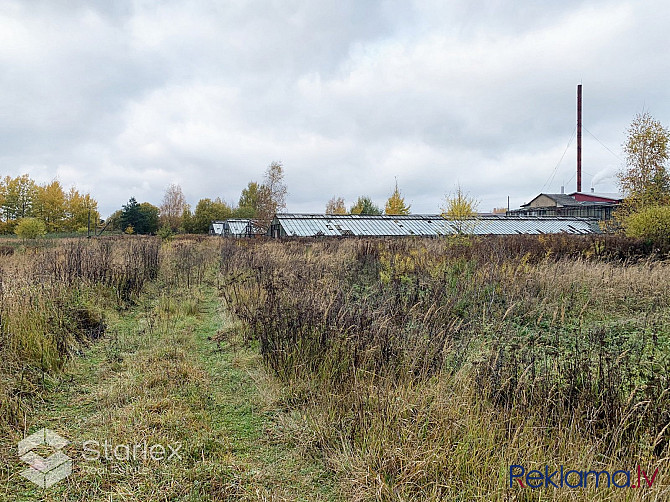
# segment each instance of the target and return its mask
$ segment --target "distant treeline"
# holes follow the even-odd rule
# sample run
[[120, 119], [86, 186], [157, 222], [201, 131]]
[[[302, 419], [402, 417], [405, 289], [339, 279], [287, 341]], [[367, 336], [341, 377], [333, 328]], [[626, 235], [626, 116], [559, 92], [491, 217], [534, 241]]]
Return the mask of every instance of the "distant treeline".
[[242, 191], [236, 208], [218, 197], [213, 200], [209, 198], [200, 199], [193, 210], [187, 202], [180, 186], [176, 184], [170, 185], [165, 191], [161, 205], [157, 207], [145, 202], [140, 204], [133, 198], [119, 210], [112, 214], [106, 223], [108, 229], [129, 233], [152, 234], [160, 231], [162, 235], [169, 233], [207, 233], [212, 221], [233, 218], [245, 218], [252, 219], [259, 230], [267, 227], [275, 213], [285, 209], [286, 190], [283, 167], [280, 162], [273, 162], [267, 167], [263, 183], [252, 181]]
[[99, 214], [97, 208], [97, 201], [88, 194], [82, 194], [73, 186], [66, 192], [59, 181], [39, 185], [26, 174], [13, 178], [8, 176], [0, 180], [0, 233], [6, 234], [13, 233], [19, 222], [25, 218], [37, 218], [44, 223], [46, 231], [51, 233], [60, 232], [74, 232], [87, 231], [89, 218], [93, 225], [99, 220]]

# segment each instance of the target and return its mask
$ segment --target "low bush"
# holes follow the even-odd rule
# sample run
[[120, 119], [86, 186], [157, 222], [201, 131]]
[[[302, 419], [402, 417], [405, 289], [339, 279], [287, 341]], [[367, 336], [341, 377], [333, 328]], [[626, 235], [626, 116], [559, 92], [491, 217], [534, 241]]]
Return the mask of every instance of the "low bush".
[[648, 242], [658, 245], [666, 247], [670, 244], [670, 206], [655, 206], [633, 213], [627, 217], [624, 223], [625, 231], [628, 236], [643, 239]]

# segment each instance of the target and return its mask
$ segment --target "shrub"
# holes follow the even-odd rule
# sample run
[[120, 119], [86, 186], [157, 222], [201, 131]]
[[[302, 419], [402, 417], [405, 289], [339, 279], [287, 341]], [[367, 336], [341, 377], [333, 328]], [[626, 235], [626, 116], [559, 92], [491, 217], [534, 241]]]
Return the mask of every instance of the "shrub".
[[28, 239], [33, 240], [46, 234], [46, 227], [43, 221], [36, 218], [24, 218], [19, 222], [14, 231], [16, 235], [17, 235], [23, 239]]
[[174, 236], [174, 234], [169, 226], [163, 226], [158, 230], [157, 235], [164, 241], [171, 241]]
[[659, 244], [667, 244], [670, 240], [670, 206], [654, 206], [631, 214], [625, 221], [625, 231], [628, 236], [649, 240]]
[[0, 221], [0, 234], [10, 234], [14, 233], [14, 229], [16, 228], [17, 221], [15, 220], [10, 220], [8, 221]]

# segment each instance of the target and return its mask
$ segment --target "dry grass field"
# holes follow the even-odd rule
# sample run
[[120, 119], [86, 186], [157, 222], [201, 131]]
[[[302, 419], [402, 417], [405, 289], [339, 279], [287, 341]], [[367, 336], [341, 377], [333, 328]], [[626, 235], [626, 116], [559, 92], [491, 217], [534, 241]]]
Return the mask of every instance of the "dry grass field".
[[[670, 264], [645, 243], [616, 238], [520, 237], [501, 238], [273, 241], [196, 238], [162, 242], [155, 238], [63, 239], [33, 249], [14, 242], [0, 257], [0, 500], [668, 500], [670, 493]], [[63, 451], [73, 459], [73, 473], [49, 489], [37, 488], [18, 474], [27, 466], [16, 455], [18, 441], [43, 426], [56, 430], [71, 441]], [[595, 486], [595, 475], [586, 476], [587, 487], [530, 487], [526, 477], [509, 478], [512, 464], [530, 470], [630, 471], [629, 488]], [[85, 459], [86, 441], [179, 446], [180, 458], [159, 463], [145, 458]], [[626, 473], [618, 473], [617, 484], [625, 484]], [[645, 473], [638, 488], [638, 467]]]
[[[257, 341], [266, 365], [282, 383], [286, 413], [280, 423], [305, 451], [321, 456], [345, 486], [350, 500], [502, 500], [509, 499], [634, 500], [666, 499], [669, 495], [670, 383], [670, 264], [653, 258], [621, 259], [621, 255], [637, 253], [622, 241], [519, 236], [500, 239], [338, 241], [272, 243], [224, 248], [222, 293], [231, 311], [245, 323], [248, 341]], [[645, 484], [637, 490], [597, 487], [530, 490], [510, 481], [510, 465], [551, 472], [563, 465], [566, 469], [608, 471], [641, 469], [659, 474], [650, 488]]]

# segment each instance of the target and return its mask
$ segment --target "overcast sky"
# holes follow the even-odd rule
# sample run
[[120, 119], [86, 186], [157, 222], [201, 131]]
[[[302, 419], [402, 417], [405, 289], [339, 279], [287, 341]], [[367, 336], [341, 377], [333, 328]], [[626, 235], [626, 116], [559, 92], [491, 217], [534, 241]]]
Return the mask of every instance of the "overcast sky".
[[480, 201], [480, 210], [506, 205], [508, 194], [513, 208], [540, 192], [575, 191], [576, 140], [567, 147], [576, 126], [576, 84], [584, 83], [583, 187], [587, 191], [593, 181], [596, 191], [615, 191], [625, 131], [635, 114], [644, 110], [670, 126], [670, 59], [667, 55], [670, 9], [668, 0], [540, 2], [536, 0], [493, 1], [239, 0], [202, 1], [104, 0], [0, 0], [0, 176], [27, 174], [41, 183], [56, 179], [90, 193], [98, 200], [103, 218], [133, 197], [159, 205], [167, 184], [179, 183], [192, 206], [202, 197], [220, 197], [234, 205], [249, 180], [261, 181], [267, 164], [276, 160], [285, 164], [289, 212], [322, 212], [329, 197], [342, 195], [349, 207], [359, 194], [368, 194], [382, 207], [396, 180], [413, 212], [434, 213], [458, 184]]

